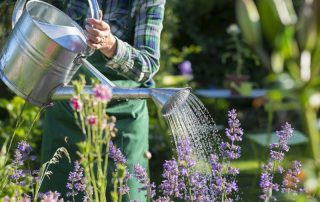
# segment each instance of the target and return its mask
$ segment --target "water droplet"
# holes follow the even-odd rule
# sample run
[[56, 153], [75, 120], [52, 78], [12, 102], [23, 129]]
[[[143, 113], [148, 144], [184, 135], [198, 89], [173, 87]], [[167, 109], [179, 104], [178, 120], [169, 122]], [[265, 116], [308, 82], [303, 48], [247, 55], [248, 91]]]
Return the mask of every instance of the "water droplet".
[[[164, 117], [168, 125], [174, 141], [175, 145], [177, 145], [177, 141], [181, 138], [187, 137], [190, 140], [194, 155], [195, 155], [198, 162], [207, 161], [210, 154], [218, 152], [215, 150], [219, 141], [220, 137], [216, 133], [217, 131], [215, 123], [212, 118], [209, 112], [198, 98], [194, 95], [190, 94], [187, 99], [180, 102], [173, 103], [172, 107], [178, 109], [171, 110], [175, 113], [166, 114]], [[177, 103], [180, 104], [173, 105]]]

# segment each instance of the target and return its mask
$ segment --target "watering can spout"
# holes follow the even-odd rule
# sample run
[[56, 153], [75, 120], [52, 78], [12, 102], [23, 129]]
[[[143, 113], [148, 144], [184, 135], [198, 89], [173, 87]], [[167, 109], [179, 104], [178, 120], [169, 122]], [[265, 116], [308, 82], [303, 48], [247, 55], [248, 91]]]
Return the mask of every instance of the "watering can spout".
[[[112, 87], [112, 99], [116, 100], [131, 99], [146, 99], [151, 98], [155, 103], [161, 110], [162, 115], [166, 116], [173, 112], [173, 111], [177, 109], [186, 101], [189, 96], [190, 92], [190, 88], [131, 88], [126, 88]], [[72, 86], [66, 86], [64, 87], [60, 87], [56, 90], [52, 96], [52, 101], [69, 100], [74, 94], [74, 90]], [[90, 95], [94, 94], [92, 86], [85, 86], [81, 93]]]

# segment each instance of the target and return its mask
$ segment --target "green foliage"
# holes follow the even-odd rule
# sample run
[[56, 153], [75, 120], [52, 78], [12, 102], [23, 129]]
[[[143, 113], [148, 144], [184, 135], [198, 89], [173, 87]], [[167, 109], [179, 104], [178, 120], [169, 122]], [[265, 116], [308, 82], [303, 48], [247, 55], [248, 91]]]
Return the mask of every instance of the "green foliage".
[[[16, 96], [9, 100], [4, 98], [0, 98], [0, 109], [4, 111], [3, 113], [6, 114], [5, 118], [0, 120], [0, 139], [3, 140], [7, 139], [11, 137], [14, 131], [16, 136], [20, 139], [25, 139], [30, 143], [32, 147], [40, 149], [36, 146], [38, 146], [40, 142], [42, 132], [40, 128], [40, 123], [38, 120], [40, 113], [42, 109], [39, 108], [25, 102], [22, 98]], [[17, 124], [20, 120], [19, 127], [17, 127]]]
[[[280, 106], [291, 105], [299, 110], [302, 115], [305, 131], [309, 137], [310, 156], [315, 160], [315, 168], [319, 170], [320, 151], [319, 153], [320, 139], [319, 127], [317, 126], [318, 118], [318, 110], [320, 106], [319, 98], [320, 78], [319, 80], [320, 68], [319, 62], [320, 54], [320, 45], [319, 41], [320, 37], [320, 5], [319, 1], [311, 1], [305, 0], [301, 6], [296, 8], [293, 6], [296, 1], [288, 0], [281, 1], [265, 0], [260, 0], [256, 2], [259, 9], [259, 18], [257, 18], [261, 24], [263, 36], [266, 43], [257, 50], [256, 50], [265, 65], [272, 71], [268, 81], [274, 92], [269, 97], [271, 101], [266, 107], [275, 109]], [[237, 2], [251, 2], [252, 6], [256, 6], [253, 0], [237, 0]], [[249, 28], [240, 24], [241, 31]], [[238, 21], [242, 21], [244, 16], [238, 16]], [[319, 173], [316, 178], [320, 179]], [[245, 12], [252, 12], [250, 9]], [[255, 44], [250, 44], [253, 48]], [[249, 32], [243, 31], [244, 34]], [[245, 38], [252, 36], [248, 35]], [[317, 195], [319, 198], [319, 191]]]
[[[231, 24], [235, 23], [234, 4], [233, 0], [220, 1], [216, 0], [209, 1], [201, 0], [187, 0], [185, 1], [172, 1], [175, 13], [175, 14], [180, 21], [176, 29], [177, 33], [173, 38], [172, 46], [180, 50], [191, 45], [195, 45], [199, 47], [201, 51], [188, 55], [186, 58], [192, 62], [194, 79], [198, 87], [219, 86], [223, 86], [223, 81], [226, 74], [235, 72], [236, 64], [234, 61], [230, 60], [223, 64], [221, 57], [222, 53], [226, 51], [226, 45], [231, 37], [226, 34], [227, 27]], [[250, 59], [245, 58], [246, 67], [242, 73], [250, 75], [251, 81], [261, 81], [264, 74], [264, 69], [257, 71], [255, 61]]]
[[235, 73], [237, 75], [241, 75], [246, 64], [245, 63], [246, 59], [249, 60], [253, 60], [256, 65], [260, 65], [259, 59], [258, 58], [252, 51], [241, 39], [240, 31], [238, 25], [234, 24], [232, 24], [228, 27], [227, 32], [230, 36], [230, 37], [227, 42], [226, 51], [221, 55], [222, 61], [225, 65], [228, 59], [232, 60], [236, 64]]

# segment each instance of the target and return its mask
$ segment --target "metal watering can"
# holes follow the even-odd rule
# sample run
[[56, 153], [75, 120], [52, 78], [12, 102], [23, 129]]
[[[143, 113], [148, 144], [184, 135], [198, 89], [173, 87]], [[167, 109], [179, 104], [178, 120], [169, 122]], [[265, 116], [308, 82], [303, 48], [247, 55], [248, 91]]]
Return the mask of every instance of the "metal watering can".
[[[121, 88], [116, 86], [84, 58], [93, 53], [92, 49], [88, 48], [83, 30], [80, 26], [67, 15], [55, 7], [45, 2], [37, 0], [31, 0], [26, 3], [26, 0], [18, 0], [13, 11], [12, 22], [13, 30], [7, 42], [2, 51], [0, 61], [0, 78], [14, 93], [22, 97], [32, 104], [40, 106], [46, 106], [57, 100], [65, 100], [70, 99], [73, 93], [73, 87], [67, 85], [82, 64], [96, 77], [104, 84], [112, 89], [113, 99], [141, 99], [152, 98], [157, 105], [162, 109], [162, 114], [165, 115], [171, 113], [178, 106], [185, 102], [191, 90], [187, 88], [183, 89], [175, 88], [163, 89], [133, 88]], [[99, 19], [99, 8], [97, 0], [88, 0], [92, 18]], [[93, 90], [91, 86], [86, 86], [83, 93], [92, 94]]]

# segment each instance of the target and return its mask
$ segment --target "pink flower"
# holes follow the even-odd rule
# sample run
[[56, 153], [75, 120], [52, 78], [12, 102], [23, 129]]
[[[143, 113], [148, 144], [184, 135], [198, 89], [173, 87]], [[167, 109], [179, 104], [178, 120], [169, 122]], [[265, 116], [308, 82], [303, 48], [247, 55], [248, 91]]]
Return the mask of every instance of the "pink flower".
[[90, 115], [86, 117], [86, 124], [92, 126], [96, 125], [97, 123], [97, 117], [93, 115]]
[[71, 103], [72, 108], [77, 111], [78, 111], [78, 112], [82, 110], [83, 105], [79, 98], [77, 96], [73, 96], [70, 101]]
[[99, 85], [96, 85], [94, 89], [93, 88], [95, 96], [97, 99], [98, 100], [102, 102], [107, 102], [111, 99], [112, 95], [111, 89], [105, 85], [97, 84]]

